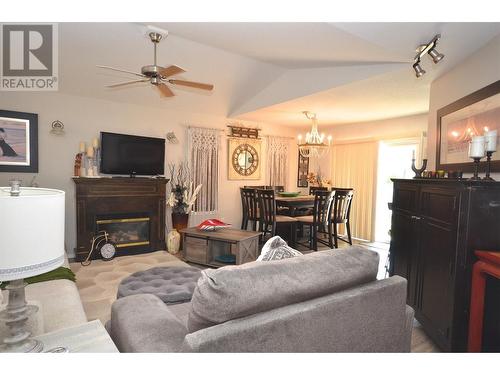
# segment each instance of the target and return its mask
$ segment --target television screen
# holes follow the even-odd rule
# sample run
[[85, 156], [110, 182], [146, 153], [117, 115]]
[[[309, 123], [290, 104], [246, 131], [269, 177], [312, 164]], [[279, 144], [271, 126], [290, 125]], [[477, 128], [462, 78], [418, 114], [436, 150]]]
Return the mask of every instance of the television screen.
[[107, 174], [147, 175], [164, 175], [164, 170], [165, 144], [165, 139], [130, 135], [101, 132], [101, 159], [100, 172]]

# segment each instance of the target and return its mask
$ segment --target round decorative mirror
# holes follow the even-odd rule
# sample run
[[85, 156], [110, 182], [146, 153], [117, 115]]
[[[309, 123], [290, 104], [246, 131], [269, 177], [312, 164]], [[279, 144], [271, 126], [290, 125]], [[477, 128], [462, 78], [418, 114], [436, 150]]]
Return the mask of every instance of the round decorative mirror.
[[245, 176], [249, 176], [253, 174], [257, 169], [259, 164], [259, 156], [257, 151], [252, 145], [246, 144], [240, 144], [234, 149], [232, 157], [232, 165], [235, 171], [240, 175]]

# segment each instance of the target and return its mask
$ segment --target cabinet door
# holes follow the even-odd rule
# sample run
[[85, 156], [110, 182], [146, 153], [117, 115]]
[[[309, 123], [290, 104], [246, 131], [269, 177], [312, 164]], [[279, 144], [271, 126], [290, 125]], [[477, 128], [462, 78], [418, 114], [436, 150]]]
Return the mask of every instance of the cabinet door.
[[457, 238], [458, 212], [460, 204], [460, 191], [455, 188], [430, 186], [422, 187], [420, 195], [420, 239], [418, 271], [417, 310], [427, 329], [443, 348], [449, 348], [453, 318], [454, 284], [454, 277], [457, 252]]
[[414, 216], [395, 210], [392, 215], [391, 238], [390, 252], [391, 260], [391, 275], [397, 275], [403, 277], [407, 280], [407, 303], [411, 306], [415, 306], [416, 284], [416, 273], [417, 239], [415, 228]]
[[203, 264], [207, 264], [208, 262], [207, 256], [208, 252], [208, 242], [206, 238], [201, 238], [188, 235], [185, 235], [184, 238], [183, 250], [184, 254], [184, 259], [196, 263]]
[[421, 219], [421, 237], [420, 256], [418, 270], [418, 281], [417, 304], [419, 312], [425, 320], [425, 324], [443, 344], [446, 348], [450, 339], [453, 308], [453, 284], [455, 264], [456, 238], [455, 229], [438, 221], [429, 219]]

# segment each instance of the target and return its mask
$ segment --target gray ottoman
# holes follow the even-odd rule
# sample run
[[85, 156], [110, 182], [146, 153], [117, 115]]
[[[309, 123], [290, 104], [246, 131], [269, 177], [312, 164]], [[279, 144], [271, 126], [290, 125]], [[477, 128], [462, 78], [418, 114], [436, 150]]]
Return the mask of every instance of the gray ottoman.
[[138, 294], [152, 294], [157, 296], [166, 304], [175, 304], [190, 301], [197, 282], [201, 274], [200, 270], [194, 267], [157, 267], [142, 271], [137, 272], [122, 280], [118, 288], [117, 298]]

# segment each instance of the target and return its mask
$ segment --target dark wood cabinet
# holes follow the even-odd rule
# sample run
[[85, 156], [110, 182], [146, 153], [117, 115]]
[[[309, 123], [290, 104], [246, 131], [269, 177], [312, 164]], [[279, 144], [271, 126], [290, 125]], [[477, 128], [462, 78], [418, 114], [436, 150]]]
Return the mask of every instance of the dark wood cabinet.
[[408, 280], [407, 302], [415, 309], [415, 316], [426, 332], [443, 351], [465, 351], [467, 347], [467, 334], [469, 311], [471, 271], [474, 260], [473, 250], [486, 249], [492, 251], [500, 251], [500, 183], [463, 180], [433, 180], [419, 179], [411, 180], [393, 179], [394, 184], [390, 256], [391, 275], [400, 275]]

